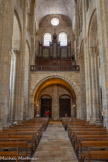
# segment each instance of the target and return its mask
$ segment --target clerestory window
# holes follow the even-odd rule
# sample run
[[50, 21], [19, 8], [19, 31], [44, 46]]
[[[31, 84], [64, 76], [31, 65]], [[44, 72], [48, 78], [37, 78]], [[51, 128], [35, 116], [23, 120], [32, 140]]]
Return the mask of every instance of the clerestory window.
[[50, 46], [51, 38], [51, 34], [49, 33], [45, 33], [44, 36], [44, 46]]
[[67, 46], [67, 34], [65, 32], [61, 32], [59, 35], [59, 38], [60, 46]]

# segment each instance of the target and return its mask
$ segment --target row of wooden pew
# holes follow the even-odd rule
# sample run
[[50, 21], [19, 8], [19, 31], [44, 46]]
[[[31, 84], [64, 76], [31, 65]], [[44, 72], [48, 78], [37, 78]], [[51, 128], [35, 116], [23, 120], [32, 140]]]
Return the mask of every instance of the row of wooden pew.
[[65, 118], [61, 120], [65, 129], [67, 126], [68, 132], [68, 134], [71, 142], [75, 150], [77, 156], [79, 160], [79, 161], [84, 162], [84, 160], [88, 160], [90, 162], [92, 160], [103, 160], [108, 161], [108, 131], [103, 127], [99, 125], [94, 124], [90, 124], [89, 122], [75, 118], [74, 118], [70, 120], [69, 118]]
[[24, 121], [11, 126], [0, 131], [0, 160], [4, 160], [3, 161], [7, 160], [11, 161], [15, 160], [16, 162], [21, 161], [30, 161], [37, 147], [42, 136], [43, 130], [44, 132], [47, 127], [48, 123], [48, 119], [46, 118], [35, 118], [35, 119], [27, 121]]

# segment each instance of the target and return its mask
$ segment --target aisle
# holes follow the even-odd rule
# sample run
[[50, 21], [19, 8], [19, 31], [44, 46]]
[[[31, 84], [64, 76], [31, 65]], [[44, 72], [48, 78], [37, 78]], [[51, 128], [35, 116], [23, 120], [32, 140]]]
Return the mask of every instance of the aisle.
[[[35, 153], [33, 158], [34, 158], [36, 162], [78, 162], [78, 161], [75, 154], [71, 144], [69, 140], [67, 132], [66, 133], [63, 127], [61, 122], [50, 122], [47, 129], [44, 133], [40, 143], [38, 147], [36, 152]], [[34, 162], [33, 159], [32, 162]]]

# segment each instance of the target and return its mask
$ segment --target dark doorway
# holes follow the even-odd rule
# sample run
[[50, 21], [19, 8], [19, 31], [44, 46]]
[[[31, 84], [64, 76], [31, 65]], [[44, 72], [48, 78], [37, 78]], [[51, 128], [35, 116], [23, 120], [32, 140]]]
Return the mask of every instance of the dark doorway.
[[68, 118], [69, 117], [71, 116], [71, 100], [69, 99], [59, 99], [59, 105], [60, 109], [59, 114], [60, 117], [65, 117], [65, 115], [66, 113]]
[[49, 109], [50, 115], [49, 117], [52, 118], [52, 99], [47, 99], [43, 98], [45, 99], [41, 99], [41, 117], [46, 117], [46, 113]]

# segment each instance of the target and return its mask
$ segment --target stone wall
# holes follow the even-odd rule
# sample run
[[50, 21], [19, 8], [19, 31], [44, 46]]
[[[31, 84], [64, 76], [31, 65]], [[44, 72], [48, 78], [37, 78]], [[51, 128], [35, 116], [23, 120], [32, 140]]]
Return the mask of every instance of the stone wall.
[[[107, 93], [108, 95], [107, 84], [107, 79], [108, 73], [107, 62], [108, 58], [107, 53], [107, 38], [108, 40], [107, 31], [107, 16], [108, 12], [107, 8], [108, 4], [107, 0], [106, 1], [98, 0], [89, 0], [87, 1], [83, 0], [82, 3], [82, 10], [83, 16], [82, 27], [82, 31], [79, 33], [77, 32], [76, 35], [78, 54], [77, 58], [78, 57], [80, 57], [80, 49], [82, 41], [83, 39], [84, 43], [84, 52], [85, 72], [85, 79], [86, 99], [86, 104], [87, 120], [97, 123], [102, 123], [102, 110], [103, 112], [103, 116], [104, 122], [103, 120], [104, 126], [108, 127], [108, 108], [107, 103], [108, 105], [108, 100]], [[80, 2], [76, 3], [76, 8], [78, 8]], [[78, 27], [79, 21], [77, 20], [76, 24], [77, 26]], [[77, 31], [81, 30], [77, 29]], [[78, 14], [80, 11], [77, 14], [78, 17]], [[78, 35], [78, 33], [79, 34], [79, 38]], [[94, 20], [94, 25], [93, 23]]]
[[[1, 129], [5, 126], [12, 124], [13, 121], [18, 120], [22, 120], [28, 116], [30, 114], [26, 114], [26, 117], [24, 117], [24, 109], [25, 109], [27, 113], [28, 107], [27, 100], [25, 103], [24, 101], [25, 97], [28, 100], [28, 92], [23, 89], [28, 89], [29, 81], [29, 80], [25, 78], [29, 78], [29, 66], [30, 64], [34, 64], [34, 56], [35, 46], [34, 42], [35, 38], [35, 19], [34, 14], [35, 6], [35, 2], [34, 0], [28, 1], [30, 0], [21, 0], [23, 1], [15, 0], [1, 0], [0, 3], [0, 129]], [[29, 49], [29, 53], [28, 55], [31, 55], [30, 60], [28, 56], [28, 63], [24, 60], [26, 60], [26, 42], [28, 43]], [[27, 17], [29, 11], [29, 22], [27, 25]], [[27, 71], [25, 76], [25, 73], [25, 67], [28, 72]], [[28, 3], [29, 3], [30, 9], [30, 11], [28, 7]], [[26, 80], [26, 84], [24, 84], [24, 80]]]

